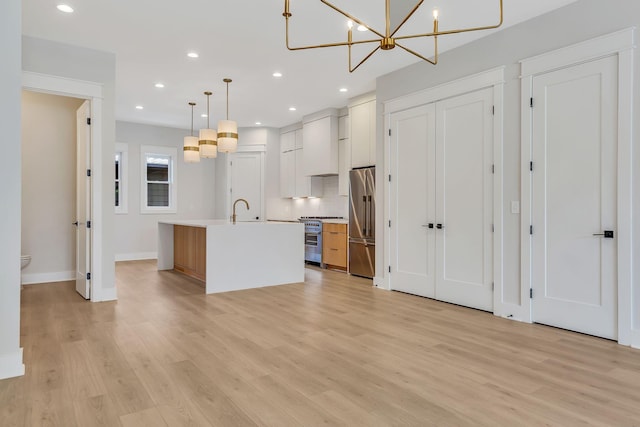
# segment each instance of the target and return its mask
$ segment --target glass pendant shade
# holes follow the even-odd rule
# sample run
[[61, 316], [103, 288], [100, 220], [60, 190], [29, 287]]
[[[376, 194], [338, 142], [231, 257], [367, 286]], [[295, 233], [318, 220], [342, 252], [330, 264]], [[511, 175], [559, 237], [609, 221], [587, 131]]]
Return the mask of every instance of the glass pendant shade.
[[214, 129], [201, 129], [199, 132], [199, 144], [200, 156], [204, 158], [216, 158], [218, 150], [217, 147], [217, 131]]
[[200, 161], [199, 146], [199, 142], [197, 137], [193, 136], [185, 136], [184, 139], [184, 144], [183, 148], [184, 160], [187, 163], [196, 163]]
[[218, 140], [218, 151], [224, 153], [234, 153], [237, 149], [238, 134], [237, 131], [237, 124], [235, 121], [227, 120], [220, 120], [218, 123], [218, 132], [217, 136]]

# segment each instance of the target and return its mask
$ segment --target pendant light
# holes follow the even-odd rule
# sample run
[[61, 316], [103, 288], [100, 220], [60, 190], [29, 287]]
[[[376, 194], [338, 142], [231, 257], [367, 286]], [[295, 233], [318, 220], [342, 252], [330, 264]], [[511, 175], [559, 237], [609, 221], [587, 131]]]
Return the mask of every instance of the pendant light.
[[200, 161], [199, 149], [199, 145], [198, 138], [193, 135], [193, 118], [194, 106], [197, 104], [193, 102], [188, 102], [191, 107], [191, 132], [190, 136], [184, 137], [183, 153], [184, 157], [184, 161], [187, 163], [196, 163]]
[[199, 130], [199, 143], [200, 157], [205, 158], [217, 158], [217, 131], [214, 129], [210, 129], [209, 123], [210, 111], [209, 97], [213, 94], [211, 93], [213, 92], [207, 91], [203, 93], [207, 96], [207, 128]]
[[223, 79], [227, 86], [227, 113], [226, 120], [220, 120], [218, 123], [218, 151], [225, 153], [234, 153], [237, 149], [238, 134], [237, 131], [237, 122], [229, 120], [229, 84], [233, 81], [228, 78]]

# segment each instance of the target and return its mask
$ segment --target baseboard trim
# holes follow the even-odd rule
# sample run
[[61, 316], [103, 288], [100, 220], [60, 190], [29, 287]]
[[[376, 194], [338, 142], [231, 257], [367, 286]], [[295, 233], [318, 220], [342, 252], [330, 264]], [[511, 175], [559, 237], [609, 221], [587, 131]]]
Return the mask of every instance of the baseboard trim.
[[75, 271], [64, 271], [62, 272], [39, 273], [31, 274], [21, 274], [21, 283], [24, 285], [30, 285], [34, 284], [47, 283], [67, 281], [71, 281], [76, 279]]
[[117, 299], [117, 290], [114, 286], [113, 288], [103, 289], [101, 289], [99, 295], [96, 295], [97, 298], [92, 298], [92, 302], [101, 302], [116, 301]]
[[17, 352], [1, 355], [0, 356], [0, 380], [10, 378], [22, 376], [25, 374], [25, 367], [23, 363], [23, 349], [19, 348]]
[[142, 252], [138, 253], [115, 254], [115, 262], [124, 261], [131, 261], [144, 260], [157, 259], [157, 252]]
[[631, 332], [631, 347], [636, 349], [640, 349], [640, 330], [634, 328]]

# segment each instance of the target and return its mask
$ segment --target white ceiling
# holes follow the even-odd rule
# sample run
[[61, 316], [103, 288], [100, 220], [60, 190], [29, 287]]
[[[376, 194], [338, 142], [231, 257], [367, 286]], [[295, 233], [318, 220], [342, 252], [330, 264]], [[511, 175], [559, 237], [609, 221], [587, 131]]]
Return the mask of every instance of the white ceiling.
[[[142, 0], [23, 0], [23, 34], [115, 53], [116, 57], [116, 119], [188, 129], [190, 122], [189, 101], [197, 102], [195, 128], [204, 127], [207, 121], [199, 116], [206, 111], [205, 89], [214, 92], [211, 102], [211, 127], [225, 115], [225, 87], [222, 78], [233, 78], [230, 88], [230, 118], [238, 121], [240, 127], [254, 126], [258, 120], [265, 126], [280, 127], [300, 121], [302, 116], [329, 107], [345, 107], [348, 98], [374, 90], [377, 77], [418, 61], [415, 57], [399, 49], [377, 53], [351, 75], [347, 68], [347, 49], [343, 47], [293, 52], [286, 50], [284, 36], [283, 0], [185, 0], [179, 1]], [[497, 20], [498, 0], [426, 0], [418, 12], [402, 29], [403, 33], [428, 32], [431, 26], [431, 10], [437, 6], [440, 11], [440, 30], [470, 26], [493, 24]], [[319, 1], [291, 0], [291, 44], [334, 42], [346, 39], [345, 19]], [[505, 21], [502, 29], [577, 0], [504, 0]], [[384, 17], [384, 0], [334, 0], [335, 5], [343, 8], [376, 29]], [[442, 36], [439, 41], [441, 52], [486, 35], [488, 31], [462, 35]], [[55, 6], [62, 1], [76, 9], [72, 15], [59, 12]], [[421, 53], [429, 54], [430, 41], [422, 39]], [[185, 55], [192, 50], [201, 56], [194, 60]], [[154, 88], [156, 82], [165, 83], [165, 89]], [[276, 70], [284, 75], [278, 79], [271, 76]], [[347, 93], [339, 93], [341, 87], [349, 88]], [[135, 110], [136, 105], [143, 105], [145, 110]], [[298, 108], [295, 112], [288, 111], [290, 106]]]

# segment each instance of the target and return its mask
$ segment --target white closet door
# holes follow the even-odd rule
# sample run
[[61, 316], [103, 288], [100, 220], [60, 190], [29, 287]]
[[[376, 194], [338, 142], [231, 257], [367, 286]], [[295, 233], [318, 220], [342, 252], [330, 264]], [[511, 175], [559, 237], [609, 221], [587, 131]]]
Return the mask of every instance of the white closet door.
[[[534, 77], [533, 83], [533, 144], [532, 201], [533, 233], [531, 237], [532, 253], [533, 321], [612, 339], [617, 337], [616, 221], [617, 125], [617, 58], [610, 57]], [[614, 232], [614, 239], [596, 235], [606, 230]]]
[[437, 125], [436, 157], [437, 161], [436, 228], [436, 245], [436, 299], [489, 311], [493, 309], [492, 269], [493, 233], [492, 229], [493, 203], [493, 176], [492, 172], [493, 140], [493, 119], [492, 115], [493, 95], [492, 89], [486, 89], [438, 102], [436, 107]]
[[434, 288], [435, 258], [435, 229], [429, 229], [427, 225], [434, 222], [435, 214], [435, 106], [431, 104], [391, 115], [390, 169], [392, 177], [390, 193], [391, 219], [392, 223], [390, 244], [391, 262], [391, 273], [390, 277], [392, 289], [433, 298], [435, 294]]
[[248, 201], [250, 208], [251, 209], [247, 210], [245, 204], [241, 202], [236, 206], [237, 221], [258, 221], [262, 220], [263, 205], [263, 180], [262, 159], [263, 153], [257, 152], [246, 152], [229, 154], [230, 167], [229, 169], [230, 177], [229, 181], [230, 187], [229, 215], [231, 215], [233, 203], [237, 199], [242, 198]]

